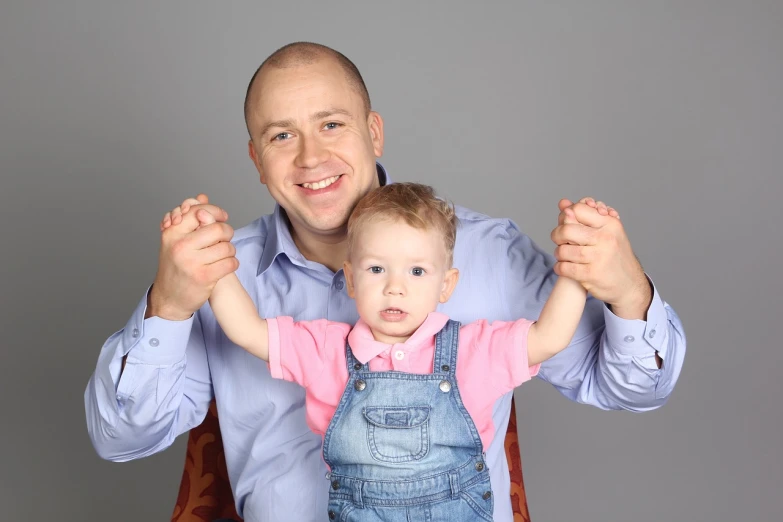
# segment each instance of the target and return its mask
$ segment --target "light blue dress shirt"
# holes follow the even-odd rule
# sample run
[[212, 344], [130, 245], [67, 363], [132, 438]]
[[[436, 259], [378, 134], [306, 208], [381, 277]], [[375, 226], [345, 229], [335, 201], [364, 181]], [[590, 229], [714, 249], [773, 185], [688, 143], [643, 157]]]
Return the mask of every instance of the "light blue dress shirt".
[[[177, 436], [202, 423], [213, 396], [217, 403], [228, 471], [238, 512], [248, 522], [295, 520], [301, 522], [325, 520], [328, 484], [321, 452], [321, 438], [310, 431], [305, 421], [304, 390], [295, 384], [271, 378], [266, 363], [230, 342], [218, 325], [208, 303], [186, 321], [170, 321], [155, 317], [144, 319], [147, 300], [146, 292], [124, 328], [107, 338], [84, 394], [88, 433], [98, 454], [107, 460], [124, 461], [145, 457], [168, 448]], [[538, 376], [556, 387], [567, 398], [604, 409], [651, 410], [664, 404], [678, 379], [687, 347], [682, 322], [654, 287], [654, 295], [645, 321], [619, 319], [601, 302], [589, 298], [582, 320], [569, 348], [544, 363]], [[508, 219], [495, 219], [457, 206], [459, 225], [454, 260], [461, 277], [451, 300], [437, 310], [464, 324], [480, 319], [511, 321], [522, 317], [537, 318], [554, 283], [553, 257], [538, 247]], [[354, 324], [358, 317], [354, 301], [347, 296], [342, 270], [334, 273], [323, 265], [306, 260], [294, 245], [284, 212], [277, 206], [273, 212], [236, 231], [233, 239], [241, 265], [236, 273], [264, 317], [291, 316], [296, 320], [326, 319]], [[512, 393], [496, 402], [493, 417], [497, 435], [486, 453], [495, 495], [495, 521], [511, 521], [510, 482], [503, 442], [508, 422]], [[377, 171], [383, 184], [389, 179], [380, 163]], [[655, 352], [664, 360], [661, 370], [656, 367]], [[121, 372], [122, 358], [127, 355], [125, 370]]]

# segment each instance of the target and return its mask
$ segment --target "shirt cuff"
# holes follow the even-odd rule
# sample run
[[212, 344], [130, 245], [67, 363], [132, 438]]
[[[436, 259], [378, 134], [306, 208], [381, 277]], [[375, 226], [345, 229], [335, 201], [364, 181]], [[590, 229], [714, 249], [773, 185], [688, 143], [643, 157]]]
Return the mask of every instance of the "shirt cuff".
[[154, 316], [146, 319], [144, 318], [147, 306], [147, 298], [150, 286], [125, 327], [123, 334], [123, 344], [126, 348], [129, 362], [152, 365], [165, 366], [174, 364], [184, 359], [194, 320], [194, 316], [182, 321], [173, 321]]
[[631, 319], [624, 319], [617, 316], [611, 311], [608, 305], [604, 304], [604, 315], [607, 339], [610, 345], [623, 354], [644, 356], [657, 351], [663, 359], [665, 347], [664, 343], [668, 319], [663, 302], [652, 280], [648, 277], [653, 290], [653, 298], [646, 315], [647, 320]]
[[266, 318], [268, 330], [268, 353], [269, 357], [268, 366], [272, 377], [276, 379], [284, 379], [281, 361], [280, 332], [280, 328], [279, 321], [284, 321], [288, 318], [281, 317], [279, 318]]

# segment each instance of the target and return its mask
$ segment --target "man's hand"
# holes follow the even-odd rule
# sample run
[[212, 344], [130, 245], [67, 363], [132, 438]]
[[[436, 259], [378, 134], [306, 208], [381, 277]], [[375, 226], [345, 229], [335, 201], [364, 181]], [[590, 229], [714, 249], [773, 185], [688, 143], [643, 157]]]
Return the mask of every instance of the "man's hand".
[[644, 319], [652, 298], [651, 287], [638, 260], [635, 256], [618, 215], [614, 209], [590, 198], [584, 198], [575, 204], [566, 198], [559, 202], [560, 213], [558, 226], [552, 231], [551, 238], [558, 245], [555, 250], [556, 263], [554, 269], [556, 274], [577, 280], [596, 298], [607, 303], [618, 317], [629, 319]]
[[[227, 222], [228, 214], [220, 208], [209, 204], [207, 196], [200, 194], [196, 199], [189, 198], [173, 211], [166, 214], [161, 225], [161, 242], [158, 270], [149, 297], [146, 317], [157, 316], [169, 320], [186, 320], [206, 302], [217, 281], [238, 268], [239, 264], [235, 257], [235, 247], [230, 243], [234, 230]], [[195, 213], [201, 208], [215, 218], [215, 222], [201, 227]], [[181, 212], [186, 206], [191, 212]]]

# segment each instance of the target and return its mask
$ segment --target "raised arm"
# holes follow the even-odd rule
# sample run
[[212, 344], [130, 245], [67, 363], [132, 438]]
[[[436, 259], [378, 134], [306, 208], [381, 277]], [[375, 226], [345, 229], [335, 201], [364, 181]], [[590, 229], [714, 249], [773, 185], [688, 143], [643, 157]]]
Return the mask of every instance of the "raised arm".
[[125, 326], [107, 339], [102, 348], [94, 371], [87, 385], [84, 395], [87, 430], [96, 451], [102, 458], [114, 461], [125, 461], [150, 455], [169, 447], [180, 434], [201, 423], [213, 396], [205, 341], [200, 320], [200, 309], [207, 300], [214, 285], [222, 276], [237, 268], [230, 242], [234, 230], [224, 222], [227, 216], [221, 208], [209, 204], [205, 196], [192, 203], [215, 215], [219, 222], [198, 230], [199, 224], [192, 216], [162, 234], [157, 275], [151, 287], [144, 295]]
[[235, 273], [231, 273], [218, 281], [209, 299], [209, 303], [216, 318], [221, 327], [230, 340], [247, 351], [265, 361], [269, 360], [267, 320], [260, 317], [254, 303], [240, 282]]
[[530, 328], [527, 341], [529, 365], [535, 365], [547, 360], [564, 349], [569, 345], [580, 322], [584, 309], [587, 293], [580, 283], [566, 277], [559, 277], [538, 319]]
[[[579, 282], [561, 275], [556, 282], [552, 291], [543, 308], [538, 320], [530, 328], [527, 341], [528, 347], [528, 358], [531, 365], [540, 363], [547, 360], [567, 347], [570, 343], [578, 327], [583, 314], [587, 295], [585, 288]], [[563, 224], [578, 224], [572, 209], [565, 209], [563, 220]], [[610, 207], [603, 210], [609, 216], [619, 218], [617, 212]]]
[[[269, 361], [268, 348], [268, 329], [266, 320], [259, 316], [257, 308], [237, 277], [235, 272], [231, 272], [217, 282], [209, 298], [209, 302], [216, 319], [225, 333], [232, 342], [265, 361]], [[177, 224], [188, 211], [193, 200], [186, 200], [176, 211], [173, 217], [165, 218], [160, 227], [164, 230], [173, 224]], [[195, 214], [200, 227], [206, 227], [216, 222], [213, 215], [202, 209], [198, 209]]]

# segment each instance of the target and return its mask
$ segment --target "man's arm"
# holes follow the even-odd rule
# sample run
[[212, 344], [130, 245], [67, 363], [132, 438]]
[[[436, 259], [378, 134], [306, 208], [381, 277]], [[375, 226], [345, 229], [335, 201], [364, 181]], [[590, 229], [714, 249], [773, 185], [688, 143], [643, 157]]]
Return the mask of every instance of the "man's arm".
[[109, 337], [102, 347], [95, 370], [88, 383], [84, 395], [88, 434], [98, 455], [111, 461], [126, 461], [151, 455], [170, 446], [177, 436], [202, 422], [212, 396], [211, 383], [201, 325], [197, 315], [183, 321], [169, 321], [158, 317], [143, 319], [148, 308], [146, 294], [124, 328]]
[[[89, 434], [98, 454], [107, 459], [122, 461], [149, 455], [169, 446], [176, 436], [202, 421], [212, 396], [211, 383], [201, 325], [196, 311], [203, 305], [217, 280], [237, 268], [233, 246], [229, 242], [234, 232], [227, 224], [219, 222], [197, 231], [198, 221], [193, 216], [162, 233], [158, 272], [153, 284], [124, 328], [113, 335], [104, 343], [96, 368], [85, 389], [85, 409]], [[205, 196], [200, 196], [198, 203], [222, 222], [228, 217], [223, 210], [208, 204]]]
[[[589, 295], [584, 312], [572, 341], [567, 348], [542, 364], [538, 376], [554, 385], [562, 394], [572, 400], [605, 409], [623, 409], [635, 411], [644, 411], [657, 408], [666, 402], [675, 385], [683, 364], [686, 341], [680, 320], [672, 308], [662, 300], [653, 284], [652, 298], [645, 311], [646, 320], [620, 318], [602, 302]], [[501, 259], [506, 259], [505, 270], [504, 299], [516, 316], [534, 318], [538, 316], [558, 277], [554, 270], [556, 260], [533, 243], [531, 239], [520, 232], [513, 223], [509, 222], [503, 235]], [[659, 369], [655, 357], [660, 356], [662, 363]]]

